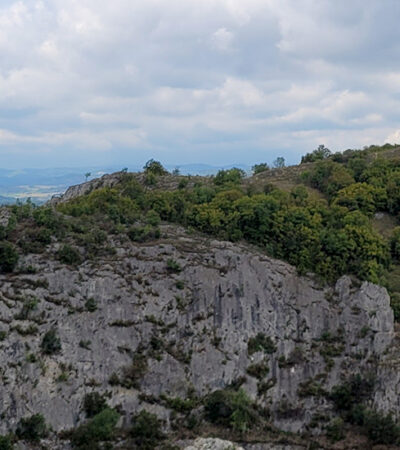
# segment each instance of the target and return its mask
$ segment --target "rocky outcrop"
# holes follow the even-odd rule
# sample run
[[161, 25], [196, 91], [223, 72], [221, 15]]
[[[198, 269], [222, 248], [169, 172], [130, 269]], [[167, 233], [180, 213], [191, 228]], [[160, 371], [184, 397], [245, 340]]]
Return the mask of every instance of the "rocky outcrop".
[[125, 173], [124, 171], [106, 174], [99, 178], [94, 179], [78, 185], [70, 186], [64, 194], [58, 196], [54, 196], [47, 204], [54, 206], [61, 202], [65, 202], [73, 199], [80, 196], [86, 195], [96, 189], [107, 187], [113, 187], [120, 183]]
[[[331, 288], [310, 276], [300, 277], [292, 266], [270, 258], [252, 248], [189, 234], [177, 227], [164, 226], [161, 240], [147, 244], [116, 241], [110, 243], [116, 250], [116, 254], [83, 263], [78, 267], [69, 267], [53, 259], [58, 244], [52, 244], [43, 255], [28, 255], [22, 265], [36, 268], [36, 273], [5, 275], [0, 276], [0, 353], [2, 382], [0, 389], [2, 419], [0, 426], [2, 433], [14, 429], [20, 417], [42, 412], [55, 431], [74, 427], [83, 421], [82, 401], [85, 394], [94, 391], [106, 393], [111, 406], [118, 406], [124, 413], [121, 425], [128, 424], [132, 414], [144, 408], [158, 415], [168, 425], [171, 412], [161, 396], [186, 398], [191, 390], [201, 397], [241, 379], [242, 386], [253, 399], [270, 410], [272, 423], [280, 429], [296, 432], [303, 432], [316, 414], [334, 415], [332, 406], [323, 394], [350, 374], [373, 372], [377, 374], [379, 387], [375, 397], [375, 406], [398, 413], [399, 376], [396, 370], [399, 359], [392, 349], [394, 335], [393, 316], [386, 290], [367, 282], [360, 284], [348, 277], [343, 277]], [[46, 355], [41, 347], [43, 336], [52, 328], [61, 341], [61, 351]], [[109, 380], [124, 377], [138, 354], [142, 357], [140, 369], [133, 367], [134, 382], [122, 386]], [[257, 371], [257, 365], [265, 367], [260, 375]]]

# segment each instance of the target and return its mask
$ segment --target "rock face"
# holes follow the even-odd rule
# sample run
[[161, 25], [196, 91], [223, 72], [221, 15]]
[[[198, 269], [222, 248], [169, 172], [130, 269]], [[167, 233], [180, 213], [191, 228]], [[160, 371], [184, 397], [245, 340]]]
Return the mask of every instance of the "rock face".
[[69, 187], [63, 195], [59, 196], [55, 196], [47, 203], [50, 205], [55, 205], [61, 202], [65, 202], [77, 197], [89, 194], [93, 190], [105, 187], [112, 187], [118, 184], [121, 180], [125, 172], [115, 172], [115, 173], [103, 175], [101, 178], [97, 178], [86, 182], [81, 184], [76, 185]]
[[[123, 421], [128, 424], [132, 413], [144, 408], [158, 415], [168, 423], [170, 411], [159, 399], [161, 395], [185, 398], [193, 388], [200, 397], [245, 377], [243, 387], [251, 397], [270, 409], [273, 423], [280, 429], [297, 432], [304, 431], [316, 413], [332, 414], [332, 406], [319, 392], [328, 391], [350, 373], [377, 371], [379, 386], [375, 399], [375, 407], [400, 412], [398, 398], [400, 375], [393, 369], [396, 356], [391, 346], [394, 337], [393, 316], [386, 290], [370, 283], [355, 284], [349, 277], [342, 277], [333, 288], [321, 284], [311, 277], [300, 277], [294, 268], [248, 247], [187, 234], [180, 227], [162, 227], [163, 239], [141, 246], [130, 242], [111, 242], [117, 251], [115, 255], [88, 261], [76, 268], [63, 265], [54, 259], [55, 243], [43, 255], [28, 255], [23, 265], [36, 267], [36, 274], [14, 274], [0, 277], [0, 330], [4, 339], [0, 342], [1, 377], [0, 394], [2, 419], [0, 426], [2, 433], [14, 428], [21, 417], [41, 412], [56, 431], [71, 428], [83, 421], [82, 398], [91, 391], [108, 392], [111, 406], [119, 405], [125, 413]], [[110, 379], [123, 376], [139, 351], [145, 359], [145, 366], [135, 372], [135, 383], [124, 387], [110, 383]], [[61, 351], [46, 356], [41, 349], [42, 337], [53, 328], [61, 342]], [[252, 369], [260, 362], [269, 368], [260, 377]], [[376, 371], [376, 359], [386, 352], [386, 356]]]

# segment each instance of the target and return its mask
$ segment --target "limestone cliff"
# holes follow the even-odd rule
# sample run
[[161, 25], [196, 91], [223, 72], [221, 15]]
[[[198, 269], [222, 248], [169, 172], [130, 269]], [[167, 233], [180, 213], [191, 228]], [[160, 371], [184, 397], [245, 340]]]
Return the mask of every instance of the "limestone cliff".
[[[3, 433], [14, 430], [20, 418], [41, 412], [56, 433], [74, 427], [85, 420], [82, 403], [85, 394], [95, 391], [107, 394], [108, 403], [122, 412], [121, 427], [128, 426], [132, 414], [142, 409], [151, 411], [164, 420], [166, 431], [176, 418], [166, 398], [202, 397], [211, 392], [239, 382], [252, 399], [270, 411], [271, 424], [284, 431], [319, 433], [319, 424], [313, 429], [309, 426], [317, 416], [334, 417], [336, 413], [330, 401], [323, 394], [353, 373], [373, 373], [378, 379], [372, 407], [400, 414], [398, 395], [400, 379], [397, 370], [399, 357], [395, 349], [393, 315], [386, 290], [367, 282], [360, 284], [348, 277], [341, 278], [334, 287], [323, 284], [312, 276], [299, 276], [294, 267], [274, 259], [249, 246], [218, 241], [188, 232], [176, 226], [162, 226], [162, 238], [147, 244], [136, 244], [126, 240], [109, 237], [109, 243], [116, 254], [87, 261], [76, 267], [60, 264], [54, 256], [60, 244], [53, 242], [42, 255], [26, 255], [22, 265], [34, 267], [36, 273], [0, 275], [0, 310], [2, 339], [0, 349], [2, 383], [0, 389], [2, 419], [0, 426]], [[43, 336], [52, 329], [60, 339], [61, 350], [48, 355], [42, 351]], [[131, 385], [111, 381], [125, 377], [137, 353], [141, 355], [142, 363], [131, 377]], [[50, 448], [69, 448], [54, 441]]]

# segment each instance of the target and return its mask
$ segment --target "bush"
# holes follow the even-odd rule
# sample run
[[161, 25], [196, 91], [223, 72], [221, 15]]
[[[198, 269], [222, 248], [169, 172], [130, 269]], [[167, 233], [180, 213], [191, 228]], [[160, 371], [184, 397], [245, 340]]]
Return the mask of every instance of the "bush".
[[172, 259], [168, 259], [167, 262], [167, 268], [168, 272], [175, 273], [180, 273], [182, 269], [178, 262]]
[[35, 442], [39, 442], [43, 438], [47, 436], [48, 432], [44, 417], [40, 414], [36, 414], [28, 418], [22, 418], [17, 425], [16, 434], [18, 438], [29, 441]]
[[330, 397], [338, 410], [345, 411], [350, 411], [354, 405], [359, 404], [369, 399], [372, 394], [375, 382], [374, 377], [370, 375], [364, 378], [359, 374], [352, 376], [348, 381], [340, 385], [335, 386], [332, 390]]
[[378, 444], [382, 444], [393, 445], [400, 443], [400, 428], [394, 421], [391, 415], [383, 415], [377, 412], [370, 411], [366, 413], [364, 420], [364, 425], [366, 429], [368, 437], [373, 443]]
[[107, 403], [104, 396], [97, 392], [93, 392], [85, 395], [83, 405], [83, 410], [85, 411], [87, 418], [91, 418], [95, 416], [107, 408]]
[[148, 160], [143, 168], [146, 173], [150, 173], [156, 175], [164, 175], [168, 174], [168, 172], [162, 165], [159, 161], [156, 161], [153, 159]]
[[14, 246], [10, 243], [6, 241], [2, 241], [4, 242], [0, 242], [0, 271], [4, 273], [8, 273], [13, 271], [16, 266], [18, 262], [19, 256]]
[[65, 244], [58, 252], [57, 254], [58, 258], [62, 263], [70, 265], [79, 265], [81, 262], [81, 256], [79, 252], [76, 248], [71, 246], [67, 244]]
[[132, 227], [128, 232], [128, 236], [132, 241], [137, 242], [144, 242], [149, 241], [160, 238], [160, 231], [159, 229], [149, 225], [147, 225], [143, 227], [139, 226]]
[[145, 450], [150, 450], [154, 449], [157, 444], [160, 440], [164, 439], [164, 435], [161, 428], [161, 423], [157, 416], [146, 411], [143, 409], [140, 413], [132, 417], [132, 425], [130, 433], [134, 440], [138, 448]]
[[56, 329], [52, 328], [54, 329], [49, 330], [44, 336], [41, 343], [41, 348], [44, 354], [50, 355], [59, 352], [62, 348], [60, 339], [57, 335]]
[[318, 160], [328, 159], [330, 155], [331, 157], [331, 151], [323, 145], [319, 145], [317, 149], [312, 152], [307, 154], [301, 158], [301, 164], [309, 162], [314, 162]]
[[140, 353], [138, 353], [133, 356], [131, 365], [124, 367], [122, 371], [122, 375], [119, 381], [119, 384], [128, 389], [135, 388], [135, 389], [139, 387], [139, 382], [146, 372], [148, 367], [147, 362], [146, 356]]
[[266, 353], [271, 354], [276, 351], [276, 346], [270, 337], [262, 333], [258, 333], [255, 337], [249, 339], [248, 344], [248, 354], [251, 355], [259, 351], [263, 351]]
[[205, 411], [206, 419], [213, 423], [220, 425], [229, 427], [237, 431], [244, 432], [249, 430], [256, 422], [256, 414], [251, 401], [243, 389], [236, 391], [229, 389], [215, 391], [205, 399]]
[[214, 183], [219, 186], [230, 183], [233, 184], [237, 184], [245, 177], [246, 173], [241, 169], [235, 168], [231, 168], [233, 169], [225, 170], [220, 170], [216, 175], [214, 179]]
[[270, 170], [268, 164], [264, 163], [260, 163], [258, 164], [254, 164], [256, 165], [252, 166], [252, 171], [254, 175]]
[[390, 303], [394, 313], [394, 318], [396, 322], [400, 321], [400, 293], [391, 293], [390, 297], [391, 297]]
[[14, 446], [12, 437], [10, 436], [1, 436], [0, 434], [0, 450], [13, 450]]
[[99, 449], [99, 442], [111, 440], [114, 436], [115, 428], [120, 416], [114, 409], [106, 408], [95, 416], [88, 422], [82, 425], [70, 433], [70, 437], [73, 447], [84, 450], [95, 450]]
[[327, 436], [330, 441], [335, 442], [341, 440], [345, 437], [344, 428], [344, 423], [342, 419], [340, 418], [335, 418], [327, 427]]
[[85, 302], [85, 306], [88, 312], [95, 312], [97, 309], [97, 303], [95, 299], [94, 298], [90, 298]]

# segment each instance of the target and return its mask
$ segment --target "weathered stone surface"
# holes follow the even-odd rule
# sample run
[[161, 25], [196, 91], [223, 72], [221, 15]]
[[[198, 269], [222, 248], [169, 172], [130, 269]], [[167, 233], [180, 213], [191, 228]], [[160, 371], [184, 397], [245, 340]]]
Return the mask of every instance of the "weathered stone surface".
[[229, 441], [218, 439], [211, 439], [200, 438], [195, 440], [192, 444], [185, 447], [185, 450], [244, 450], [243, 447]]
[[[14, 428], [21, 417], [41, 412], [55, 431], [71, 428], [85, 420], [81, 402], [85, 394], [94, 391], [109, 394], [109, 404], [125, 411], [122, 424], [130, 424], [130, 415], [144, 408], [156, 414], [168, 424], [170, 411], [160, 399], [160, 395], [185, 398], [193, 387], [199, 396], [224, 387], [241, 377], [247, 376], [243, 387], [254, 400], [270, 409], [273, 423], [282, 430], [303, 432], [315, 413], [333, 414], [332, 406], [324, 396], [312, 395], [307, 388], [314, 381], [327, 392], [348, 374], [375, 370], [376, 360], [386, 353], [378, 372], [379, 389], [375, 399], [376, 406], [398, 414], [400, 407], [398, 397], [400, 378], [392, 361], [400, 360], [391, 348], [394, 335], [393, 316], [386, 289], [367, 283], [358, 285], [348, 277], [341, 278], [334, 287], [325, 286], [309, 277], [300, 277], [290, 265], [270, 258], [250, 247], [187, 234], [178, 227], [163, 227], [164, 239], [141, 246], [128, 242], [112, 242], [117, 249], [117, 255], [86, 262], [77, 268], [62, 265], [53, 258], [56, 243], [40, 256], [29, 255], [22, 264], [37, 267], [37, 274], [0, 275], [0, 328], [7, 336], [0, 343], [1, 376], [0, 395], [1, 415], [0, 432], [6, 432]], [[135, 389], [108, 384], [113, 372], [120, 376], [139, 350], [146, 356], [147, 368]], [[42, 354], [40, 346], [43, 335], [54, 327], [62, 342], [62, 351], [53, 355]], [[259, 333], [269, 336], [277, 349], [270, 355], [260, 351], [249, 355], [247, 343]], [[268, 365], [269, 373], [261, 381], [246, 373], [248, 366], [262, 361]], [[182, 269], [179, 274], [167, 271], [168, 259], [178, 262]], [[22, 315], [24, 300], [38, 299], [36, 307]], [[84, 305], [91, 297], [97, 302], [97, 311], [89, 312]], [[272, 447], [245, 447], [253, 450]]]

